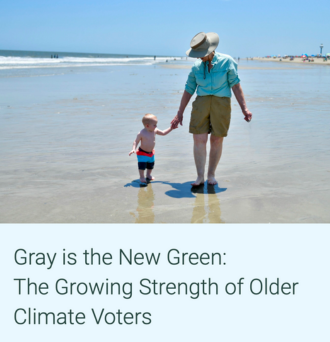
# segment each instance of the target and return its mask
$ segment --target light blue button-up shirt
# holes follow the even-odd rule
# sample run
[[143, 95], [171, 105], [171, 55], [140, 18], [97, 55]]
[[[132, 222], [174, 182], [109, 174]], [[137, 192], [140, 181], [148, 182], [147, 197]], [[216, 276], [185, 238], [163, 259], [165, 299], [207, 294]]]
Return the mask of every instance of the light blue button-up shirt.
[[[185, 90], [189, 93], [193, 95], [197, 87], [197, 95], [200, 96], [214, 95], [220, 97], [231, 97], [231, 88], [240, 82], [237, 71], [237, 64], [231, 56], [215, 52], [212, 62], [213, 66], [209, 73], [208, 68], [209, 62], [204, 63], [199, 59], [196, 61], [190, 72], [186, 83]], [[205, 70], [205, 76], [203, 75]]]

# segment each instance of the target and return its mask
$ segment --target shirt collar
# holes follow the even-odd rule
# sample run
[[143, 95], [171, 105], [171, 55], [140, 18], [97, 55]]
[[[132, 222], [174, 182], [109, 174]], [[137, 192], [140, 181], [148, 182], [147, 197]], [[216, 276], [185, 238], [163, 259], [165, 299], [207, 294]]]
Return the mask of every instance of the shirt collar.
[[[216, 51], [212, 60], [212, 65], [213, 65], [217, 64], [219, 60], [218, 54]], [[207, 66], [209, 63], [209, 61], [207, 61], [206, 64]]]

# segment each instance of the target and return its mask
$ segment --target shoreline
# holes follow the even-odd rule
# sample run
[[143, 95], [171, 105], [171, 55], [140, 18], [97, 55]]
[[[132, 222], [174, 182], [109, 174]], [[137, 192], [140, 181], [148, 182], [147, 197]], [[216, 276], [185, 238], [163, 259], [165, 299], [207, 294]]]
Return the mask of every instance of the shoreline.
[[[304, 68], [300, 68], [292, 67], [293, 68], [287, 67], [282, 67], [274, 66], [272, 67], [248, 66], [245, 65], [243, 66], [239, 64], [238, 65], [239, 70], [283, 70], [298, 69], [302, 69]], [[192, 65], [182, 65], [174, 64], [171, 64], [167, 65], [162, 65], [158, 66], [161, 68], [168, 69], [191, 69], [192, 67]]]
[[264, 62], [269, 62], [288, 63], [306, 65], [330, 65], [330, 60], [328, 60], [325, 62], [324, 63], [323, 58], [313, 58], [314, 60], [314, 62], [303, 61], [303, 59], [298, 57], [291, 61], [289, 59], [277, 58], [267, 58], [257, 57], [253, 57], [253, 60]]

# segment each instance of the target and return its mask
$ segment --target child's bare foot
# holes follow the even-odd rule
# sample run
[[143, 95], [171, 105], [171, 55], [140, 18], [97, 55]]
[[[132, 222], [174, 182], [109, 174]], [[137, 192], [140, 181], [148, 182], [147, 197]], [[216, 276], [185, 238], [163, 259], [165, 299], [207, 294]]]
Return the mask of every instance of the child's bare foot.
[[214, 176], [208, 176], [208, 184], [210, 185], [214, 185], [218, 184], [218, 183], [215, 178]]
[[147, 182], [146, 178], [142, 177], [140, 179], [141, 184], [142, 183], [147, 183]]
[[196, 186], [194, 187], [199, 186], [204, 184], [204, 177], [200, 176], [198, 176], [195, 182], [191, 183], [191, 186]]
[[146, 179], [147, 177], [147, 181], [148, 179], [149, 181], [156, 180], [154, 179], [156, 178], [151, 175], [147, 175]]

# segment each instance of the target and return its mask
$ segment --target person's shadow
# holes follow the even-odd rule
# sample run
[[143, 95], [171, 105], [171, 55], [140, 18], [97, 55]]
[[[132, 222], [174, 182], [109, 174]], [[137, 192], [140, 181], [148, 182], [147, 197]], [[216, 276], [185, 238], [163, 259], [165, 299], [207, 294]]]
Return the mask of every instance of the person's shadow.
[[140, 180], [136, 179], [138, 180], [133, 180], [133, 181], [124, 185], [124, 187], [129, 187], [140, 188], [147, 187], [149, 183], [152, 183], [149, 181], [146, 182], [148, 183], [144, 183], [140, 182]]
[[[166, 191], [165, 194], [170, 197], [175, 199], [188, 198], [195, 198], [193, 206], [193, 211], [191, 219], [191, 223], [222, 223], [221, 216], [220, 201], [216, 194], [226, 191], [228, 188], [221, 188], [217, 185], [210, 185], [206, 184], [196, 187], [191, 187], [191, 182], [179, 183], [173, 183], [166, 181], [154, 181], [153, 184], [158, 183], [168, 185], [170, 185], [173, 189]], [[152, 223], [154, 219], [153, 210], [152, 210], [154, 203], [154, 195], [151, 187], [151, 183], [145, 184], [141, 183], [138, 179], [125, 185], [125, 187], [131, 187], [140, 188], [138, 196], [138, 209], [139, 215], [134, 222], [139, 223], [145, 222]], [[152, 191], [145, 191], [147, 186]], [[149, 196], [150, 204], [147, 199]]]
[[227, 188], [221, 188], [220, 189], [218, 185], [208, 185], [205, 181], [204, 185], [201, 185], [197, 187], [192, 187], [191, 184], [193, 182], [177, 183], [173, 183], [165, 181], [161, 181], [157, 182], [153, 182], [155, 183], [159, 183], [171, 185], [173, 189], [167, 191], [165, 194], [170, 197], [179, 199], [182, 198], [192, 198], [197, 197], [193, 194], [215, 194], [223, 192], [227, 190]]
[[170, 197], [179, 199], [182, 198], [192, 198], [197, 197], [193, 194], [215, 194], [223, 192], [227, 190], [227, 188], [221, 188], [217, 185], [208, 185], [206, 181], [204, 184], [197, 187], [192, 187], [191, 185], [192, 181], [183, 183], [173, 183], [166, 181], [159, 181], [147, 182], [147, 184], [142, 183], [138, 180], [135, 180], [130, 183], [128, 183], [123, 187], [133, 187], [137, 188], [146, 187], [150, 184], [154, 184], [158, 183], [168, 185], [170, 185], [173, 189], [166, 191], [165, 194]]

